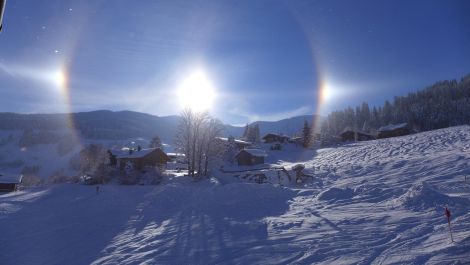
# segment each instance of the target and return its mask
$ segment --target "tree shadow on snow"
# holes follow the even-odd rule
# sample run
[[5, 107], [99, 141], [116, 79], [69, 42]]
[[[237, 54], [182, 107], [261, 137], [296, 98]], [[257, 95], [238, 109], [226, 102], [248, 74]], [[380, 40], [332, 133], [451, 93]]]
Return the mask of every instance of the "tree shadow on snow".
[[140, 205], [125, 230], [111, 241], [112, 242], [103, 252], [103, 258], [99, 261], [112, 261], [123, 264], [133, 261], [163, 264], [197, 264], [220, 263], [228, 264], [244, 262], [250, 262], [254, 248], [269, 254], [267, 248], [268, 232], [264, 217], [281, 215], [287, 211], [289, 206], [288, 202], [296, 193], [288, 189], [274, 187], [270, 185], [236, 183], [217, 187], [200, 185], [180, 186], [162, 186], [159, 191], [147, 193], [145, 202]]

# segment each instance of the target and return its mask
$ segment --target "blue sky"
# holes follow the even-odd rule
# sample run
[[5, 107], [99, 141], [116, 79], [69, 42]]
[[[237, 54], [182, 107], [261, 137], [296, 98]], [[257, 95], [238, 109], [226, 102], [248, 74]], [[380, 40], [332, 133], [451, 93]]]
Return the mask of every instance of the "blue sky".
[[[183, 80], [196, 69], [203, 70], [216, 92], [216, 98], [209, 111], [227, 123], [240, 124], [256, 120], [272, 120], [317, 112], [322, 114], [366, 101], [373, 105], [431, 84], [437, 80], [458, 78], [470, 72], [470, 1], [201, 1], [121, 1], [32, 0], [16, 1], [9, 0], [4, 19], [4, 30], [0, 35], [0, 111], [30, 113], [43, 112], [86, 111], [100, 109], [140, 111], [158, 115], [178, 114], [181, 109], [176, 91]], [[318, 92], [321, 87], [327, 87], [330, 96], [319, 105]]]

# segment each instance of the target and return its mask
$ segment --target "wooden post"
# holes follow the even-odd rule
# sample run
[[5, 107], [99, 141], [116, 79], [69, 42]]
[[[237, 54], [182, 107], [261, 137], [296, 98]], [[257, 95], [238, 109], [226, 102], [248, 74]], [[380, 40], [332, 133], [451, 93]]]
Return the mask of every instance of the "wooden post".
[[452, 233], [450, 220], [448, 220], [449, 232], [450, 232], [451, 242], [454, 242]]
[[450, 220], [451, 214], [450, 210], [446, 207], [445, 208], [445, 214], [447, 218], [449, 229], [451, 240], [451, 242], [454, 242], [451, 228], [451, 224]]

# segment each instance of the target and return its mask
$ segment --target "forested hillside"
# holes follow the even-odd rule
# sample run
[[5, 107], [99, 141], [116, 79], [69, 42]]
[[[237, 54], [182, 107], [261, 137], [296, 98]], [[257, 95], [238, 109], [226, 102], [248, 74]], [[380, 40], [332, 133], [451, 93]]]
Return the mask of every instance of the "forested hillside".
[[375, 106], [371, 108], [366, 102], [354, 109], [352, 107], [339, 111], [334, 111], [328, 115], [322, 124], [322, 133], [328, 135], [337, 135], [346, 127], [368, 130], [373, 130], [385, 125], [406, 122], [415, 129], [419, 131], [425, 131], [470, 123], [470, 74], [458, 81], [454, 80], [447, 80], [438, 82], [424, 89], [409, 94], [405, 96], [396, 96], [392, 102], [387, 100], [382, 106]]

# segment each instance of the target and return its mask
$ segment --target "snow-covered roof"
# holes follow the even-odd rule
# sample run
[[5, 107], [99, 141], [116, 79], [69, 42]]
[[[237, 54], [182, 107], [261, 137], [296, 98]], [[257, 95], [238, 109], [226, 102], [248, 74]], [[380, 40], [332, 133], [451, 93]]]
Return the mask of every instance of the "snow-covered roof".
[[341, 135], [347, 132], [352, 132], [360, 134], [367, 135], [371, 136], [371, 134], [358, 129], [355, 130], [348, 126], [349, 127], [345, 127], [343, 131], [342, 131], [340, 135]]
[[145, 156], [155, 150], [160, 148], [153, 148], [141, 149], [140, 151], [136, 150], [133, 150], [131, 154], [129, 152], [129, 148], [123, 148], [120, 150], [111, 150], [111, 152], [117, 159], [124, 158], [141, 158]]
[[[247, 145], [251, 145], [252, 143], [250, 142], [237, 139], [234, 139], [234, 142], [238, 144]], [[216, 137], [216, 139], [223, 140], [221, 141], [228, 142], [228, 138], [220, 137]]]
[[166, 154], [168, 155], [166, 156], [173, 157], [185, 157], [185, 154], [183, 153], [175, 153], [171, 152]]
[[14, 183], [12, 184], [17, 184], [21, 183], [23, 175], [6, 175], [0, 174], [0, 183], [5, 184], [9, 184]]
[[241, 153], [240, 152], [246, 151], [247, 152], [253, 156], [260, 157], [266, 157], [267, 155], [265, 151], [261, 149], [244, 149], [240, 151], [237, 155]]
[[391, 131], [398, 129], [405, 128], [407, 127], [407, 123], [401, 123], [399, 124], [391, 124], [384, 126], [380, 127], [378, 131], [380, 132]]

